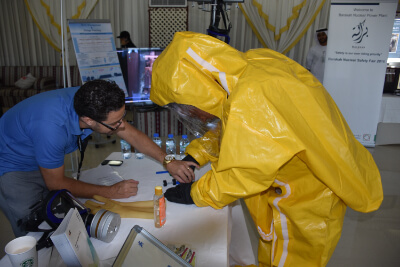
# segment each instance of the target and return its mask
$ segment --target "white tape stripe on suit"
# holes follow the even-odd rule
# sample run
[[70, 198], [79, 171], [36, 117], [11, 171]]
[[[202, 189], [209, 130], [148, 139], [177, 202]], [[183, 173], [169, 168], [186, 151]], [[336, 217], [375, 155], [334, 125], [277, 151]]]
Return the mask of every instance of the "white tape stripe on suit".
[[258, 232], [262, 238], [263, 239], [267, 241], [271, 241], [273, 238], [272, 233], [273, 235], [274, 230], [272, 229], [274, 229], [273, 224], [273, 220], [272, 218], [270, 228], [270, 232], [267, 234], [265, 234], [260, 226], [257, 226]]
[[229, 96], [230, 94], [226, 78], [226, 73], [224, 72], [219, 72], [219, 76], [221, 83], [222, 86], [228, 94]]
[[202, 58], [193, 50], [189, 47], [186, 52], [189, 56], [193, 58], [197, 63], [206, 69], [211, 72], [216, 72], [219, 74], [219, 78], [221, 82], [221, 85], [226, 92], [227, 92], [229, 96], [230, 94], [227, 81], [226, 78], [226, 74], [223, 72], [222, 72], [212, 65]]
[[[281, 220], [281, 226], [282, 230], [283, 242], [282, 254], [279, 262], [278, 267], [283, 267], [285, 263], [288, 253], [288, 247], [289, 239], [286, 215], [282, 213], [278, 205], [278, 203], [281, 199], [286, 198], [291, 194], [291, 190], [289, 185], [277, 180], [273, 181], [281, 186], [284, 186], [286, 190], [286, 194], [280, 197], [275, 198], [273, 202], [273, 204], [279, 212]], [[273, 228], [276, 229], [276, 227]]]
[[275, 257], [275, 248], [277, 241], [277, 236], [275, 230], [275, 228], [273, 228], [273, 241], [272, 246], [271, 263], [274, 261]]

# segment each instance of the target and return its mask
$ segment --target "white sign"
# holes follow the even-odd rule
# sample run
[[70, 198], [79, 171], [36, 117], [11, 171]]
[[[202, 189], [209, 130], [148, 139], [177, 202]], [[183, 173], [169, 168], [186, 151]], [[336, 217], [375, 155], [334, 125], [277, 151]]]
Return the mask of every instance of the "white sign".
[[81, 77], [83, 83], [96, 79], [109, 80], [115, 81], [118, 86], [124, 91], [126, 96], [128, 96], [125, 84], [119, 62], [110, 21], [106, 20], [69, 20], [69, 26]]
[[397, 4], [397, 0], [375, 1], [338, 1], [332, 0], [330, 13], [328, 42], [325, 67], [324, 85], [334, 99], [358, 141], [366, 146], [374, 146], [381, 102], [391, 35]]

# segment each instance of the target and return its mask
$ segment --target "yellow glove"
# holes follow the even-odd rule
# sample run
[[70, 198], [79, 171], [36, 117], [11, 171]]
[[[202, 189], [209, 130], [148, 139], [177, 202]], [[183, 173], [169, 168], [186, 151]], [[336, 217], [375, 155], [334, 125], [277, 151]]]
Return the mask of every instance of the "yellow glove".
[[105, 203], [103, 204], [99, 203], [89, 200], [85, 202], [85, 206], [91, 209], [91, 213], [94, 214], [101, 209], [108, 210], [112, 212], [117, 213], [123, 218], [133, 218], [152, 219], [154, 218], [154, 214], [153, 201], [148, 201], [126, 202], [120, 202], [96, 195], [92, 197], [97, 201]]

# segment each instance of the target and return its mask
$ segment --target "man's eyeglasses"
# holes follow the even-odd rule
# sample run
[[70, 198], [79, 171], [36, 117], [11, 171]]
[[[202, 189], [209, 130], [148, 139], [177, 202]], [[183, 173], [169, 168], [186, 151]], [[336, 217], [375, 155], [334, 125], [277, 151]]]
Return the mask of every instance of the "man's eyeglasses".
[[115, 127], [112, 127], [112, 126], [96, 120], [95, 121], [99, 123], [112, 131], [116, 131], [120, 126], [122, 124], [123, 120], [124, 119], [126, 115], [126, 111], [125, 110], [124, 114], [120, 120], [112, 124], [113, 125], [115, 125]]

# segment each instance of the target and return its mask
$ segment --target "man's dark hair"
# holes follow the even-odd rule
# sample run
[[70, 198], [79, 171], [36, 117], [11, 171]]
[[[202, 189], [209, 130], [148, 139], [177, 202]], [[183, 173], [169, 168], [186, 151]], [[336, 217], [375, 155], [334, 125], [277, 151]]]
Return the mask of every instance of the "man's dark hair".
[[74, 106], [75, 110], [79, 117], [85, 116], [97, 121], [105, 121], [110, 111], [116, 111], [120, 109], [124, 106], [125, 100], [125, 94], [114, 81], [98, 80], [94, 80], [88, 82], [81, 86], [74, 96]]

